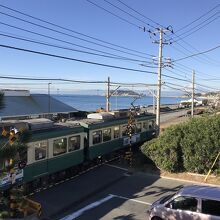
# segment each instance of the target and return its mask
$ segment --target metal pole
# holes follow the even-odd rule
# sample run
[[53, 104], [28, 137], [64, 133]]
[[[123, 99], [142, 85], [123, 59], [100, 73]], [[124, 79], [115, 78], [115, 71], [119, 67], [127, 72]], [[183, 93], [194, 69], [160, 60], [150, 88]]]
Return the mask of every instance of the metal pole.
[[108, 77], [107, 88], [106, 103], [106, 111], [109, 112], [110, 110], [110, 99], [109, 101], [110, 97], [110, 77]]
[[48, 113], [49, 115], [51, 110], [50, 97], [50, 87], [51, 83], [48, 83]]
[[192, 96], [191, 111], [191, 116], [193, 119], [194, 115], [194, 91], [195, 77], [195, 72], [193, 69], [192, 78]]
[[158, 81], [157, 98], [157, 104], [156, 119], [156, 123], [158, 127], [158, 134], [160, 131], [160, 108], [161, 92], [161, 75], [162, 59], [162, 44], [163, 30], [164, 29], [160, 28], [160, 32], [159, 49], [158, 66]]

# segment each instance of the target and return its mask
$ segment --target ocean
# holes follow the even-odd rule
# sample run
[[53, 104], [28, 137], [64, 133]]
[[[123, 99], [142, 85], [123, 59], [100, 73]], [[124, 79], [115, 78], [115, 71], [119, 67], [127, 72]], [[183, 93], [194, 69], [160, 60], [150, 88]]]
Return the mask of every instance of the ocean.
[[[104, 96], [92, 95], [51, 95], [55, 98], [61, 101], [66, 104], [71, 106], [77, 109], [77, 110], [86, 111], [94, 111], [97, 109], [106, 107], [106, 97]], [[126, 109], [130, 108], [131, 104], [134, 100], [134, 98], [132, 97], [120, 96], [112, 96], [110, 99], [110, 109], [113, 110], [122, 109]], [[134, 103], [135, 106], [144, 106], [153, 105], [153, 98], [149, 96], [146, 96], [136, 100]], [[161, 100], [161, 104], [177, 104], [182, 100], [181, 98], [169, 97], [162, 97]]]

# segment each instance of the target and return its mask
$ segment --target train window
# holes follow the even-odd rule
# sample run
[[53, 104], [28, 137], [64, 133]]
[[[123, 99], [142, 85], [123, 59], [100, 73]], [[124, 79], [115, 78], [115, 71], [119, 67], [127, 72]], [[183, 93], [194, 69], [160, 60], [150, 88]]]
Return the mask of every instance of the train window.
[[121, 137], [120, 136], [120, 130], [119, 126], [115, 126], [117, 127], [114, 127], [114, 139]]
[[55, 156], [65, 153], [67, 150], [67, 139], [65, 138], [62, 138], [54, 140], [53, 145], [53, 155]]
[[48, 147], [47, 141], [43, 141], [35, 143], [34, 142], [35, 152], [35, 160], [40, 160], [46, 158], [47, 152], [47, 145]]
[[127, 131], [127, 125], [123, 125], [122, 128], [122, 135], [123, 137], [128, 136]]
[[148, 122], [143, 122], [143, 128], [144, 130], [148, 130]]
[[141, 131], [141, 123], [137, 123], [136, 126], [136, 133], [140, 133]]
[[154, 121], [153, 120], [149, 122], [149, 129], [152, 129], [154, 125]]
[[105, 142], [111, 140], [111, 128], [107, 128], [109, 129], [104, 129], [103, 132], [103, 142]]
[[69, 146], [68, 150], [71, 151], [77, 150], [80, 149], [80, 135], [76, 136], [74, 136], [69, 138]]
[[98, 131], [94, 131], [92, 135], [93, 140], [93, 144], [97, 144], [102, 142], [102, 131], [100, 130]]

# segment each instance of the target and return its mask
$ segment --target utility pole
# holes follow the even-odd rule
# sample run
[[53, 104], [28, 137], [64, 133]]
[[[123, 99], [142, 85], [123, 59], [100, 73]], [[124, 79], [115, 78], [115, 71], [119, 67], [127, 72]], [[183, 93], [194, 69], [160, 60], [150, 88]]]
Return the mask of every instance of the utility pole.
[[50, 100], [51, 102], [50, 97], [50, 85], [53, 83], [48, 83], [48, 114], [50, 114], [51, 108], [51, 107]]
[[108, 77], [107, 85], [107, 89], [106, 102], [106, 111], [109, 112], [110, 110], [110, 77]]
[[[162, 59], [163, 57], [162, 53], [162, 49], [164, 44], [170, 44], [165, 40], [163, 40], [163, 35], [164, 33], [169, 31], [170, 32], [174, 32], [171, 29], [167, 28], [162, 28], [162, 27], [158, 29], [157, 34], [159, 30], [159, 41], [154, 41], [154, 43], [159, 43], [159, 48], [158, 65], [158, 75], [157, 92], [157, 101], [156, 118], [156, 122], [158, 130], [158, 135], [160, 131], [160, 111], [161, 93], [161, 73], [163, 61]], [[154, 32], [153, 34], [155, 34]]]
[[155, 114], [155, 97], [156, 93], [155, 95], [155, 90], [153, 90], [153, 114]]
[[160, 34], [159, 44], [159, 48], [158, 65], [158, 78], [157, 95], [157, 101], [156, 118], [156, 123], [158, 127], [158, 133], [160, 130], [160, 108], [161, 92], [161, 75], [162, 59], [162, 52], [163, 36], [163, 30], [161, 27], [159, 32]]
[[194, 98], [195, 90], [194, 92], [195, 88], [194, 89], [195, 85], [194, 87], [195, 83], [195, 72], [193, 69], [192, 78], [192, 96], [191, 111], [191, 116], [193, 119], [194, 115]]

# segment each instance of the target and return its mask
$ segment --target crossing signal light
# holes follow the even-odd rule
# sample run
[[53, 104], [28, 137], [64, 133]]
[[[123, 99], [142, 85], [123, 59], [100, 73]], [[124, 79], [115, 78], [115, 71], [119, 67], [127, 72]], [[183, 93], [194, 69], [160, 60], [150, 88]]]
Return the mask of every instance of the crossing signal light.
[[13, 144], [18, 137], [19, 131], [15, 128], [14, 128], [10, 130], [9, 135], [9, 144], [12, 145], [13, 145]]
[[5, 137], [9, 134], [8, 133], [5, 129], [4, 127], [2, 131], [2, 136], [6, 136]]

